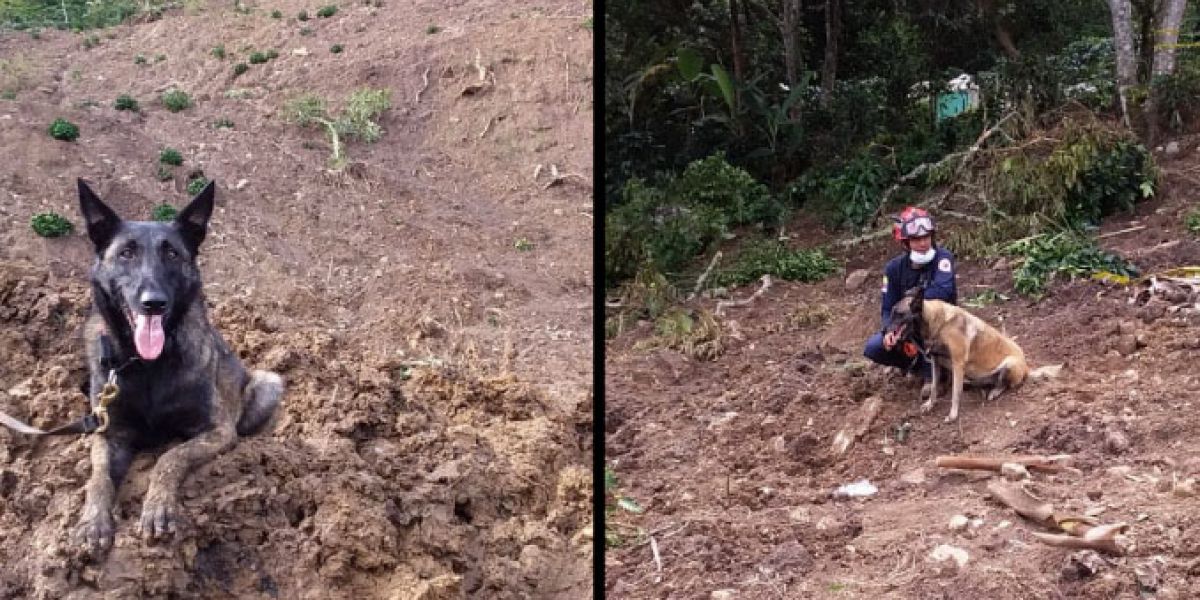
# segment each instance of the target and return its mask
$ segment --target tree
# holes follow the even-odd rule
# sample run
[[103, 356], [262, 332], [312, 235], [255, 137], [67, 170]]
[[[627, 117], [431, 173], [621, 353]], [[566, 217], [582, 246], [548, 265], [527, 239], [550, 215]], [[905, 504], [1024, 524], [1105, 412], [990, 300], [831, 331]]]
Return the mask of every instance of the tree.
[[842, 28], [841, 7], [841, 0], [825, 0], [825, 21], [826, 41], [821, 84], [822, 90], [821, 99], [822, 103], [827, 103], [832, 96], [836, 80], [839, 43]]
[[993, 35], [997, 43], [1008, 58], [1012, 60], [1018, 60], [1020, 57], [1020, 53], [996, 8], [994, 0], [977, 0], [976, 5], [979, 10], [987, 21], [991, 23]]
[[1150, 81], [1150, 91], [1147, 101], [1147, 121], [1146, 144], [1152, 147], [1156, 142], [1159, 127], [1158, 102], [1159, 91], [1156, 80], [1174, 74], [1176, 48], [1178, 44], [1179, 32], [1186, 6], [1186, 0], [1165, 0], [1161, 12], [1157, 15], [1159, 24], [1155, 41]]
[[1130, 127], [1128, 111], [1128, 90], [1137, 84], [1137, 67], [1134, 52], [1134, 44], [1132, 30], [1132, 12], [1130, 0], [1108, 0], [1113, 25], [1114, 43], [1116, 54], [1116, 73], [1118, 97], [1125, 127]]
[[802, 0], [782, 0], [781, 15], [779, 22], [784, 53], [785, 75], [788, 86], [795, 86], [799, 80], [799, 74], [802, 64], [799, 32], [802, 27], [802, 16], [803, 4]]

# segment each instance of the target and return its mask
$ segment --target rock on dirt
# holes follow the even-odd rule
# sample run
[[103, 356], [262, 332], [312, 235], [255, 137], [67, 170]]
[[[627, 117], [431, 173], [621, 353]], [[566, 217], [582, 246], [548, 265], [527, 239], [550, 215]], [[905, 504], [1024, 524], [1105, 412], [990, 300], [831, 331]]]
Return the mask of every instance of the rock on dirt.
[[1068, 581], [1086, 579], [1095, 576], [1106, 564], [1104, 558], [1093, 550], [1081, 550], [1069, 556], [1062, 569], [1062, 579]]
[[723, 589], [721, 590], [714, 590], [710, 595], [711, 600], [732, 600], [736, 595], [736, 590], [730, 589]]
[[964, 515], [959, 514], [952, 517], [949, 522], [948, 526], [951, 531], [959, 532], [965, 530], [969, 523], [969, 519]]
[[929, 555], [929, 559], [935, 562], [940, 562], [953, 561], [954, 565], [960, 569], [966, 566], [969, 560], [969, 555], [966, 550], [947, 544], [943, 544], [936, 547]]
[[908, 485], [916, 486], [923, 485], [926, 481], [926, 474], [924, 468], [917, 468], [900, 476], [900, 481]]
[[870, 275], [870, 271], [866, 269], [859, 269], [852, 272], [845, 280], [845, 286], [847, 290], [854, 291], [860, 288]]

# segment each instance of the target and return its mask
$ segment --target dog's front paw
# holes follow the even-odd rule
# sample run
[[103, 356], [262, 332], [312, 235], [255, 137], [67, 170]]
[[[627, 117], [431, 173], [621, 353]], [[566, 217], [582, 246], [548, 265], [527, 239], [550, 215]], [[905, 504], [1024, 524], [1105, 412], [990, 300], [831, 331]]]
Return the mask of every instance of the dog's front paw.
[[931, 411], [934, 405], [933, 398], [931, 398], [920, 405], [920, 412], [923, 414], [927, 413]]
[[93, 557], [98, 557], [112, 546], [115, 529], [112, 517], [105, 511], [99, 511], [89, 516], [85, 515], [81, 518], [72, 535], [72, 540], [75, 544], [83, 549], [86, 554]]
[[144, 539], [154, 539], [163, 538], [176, 533], [181, 517], [181, 512], [179, 504], [175, 499], [161, 495], [148, 495], [143, 504], [143, 509], [138, 528], [140, 533]]
[[948, 423], [952, 423], [957, 420], [958, 416], [957, 411], [952, 410], [943, 422]]

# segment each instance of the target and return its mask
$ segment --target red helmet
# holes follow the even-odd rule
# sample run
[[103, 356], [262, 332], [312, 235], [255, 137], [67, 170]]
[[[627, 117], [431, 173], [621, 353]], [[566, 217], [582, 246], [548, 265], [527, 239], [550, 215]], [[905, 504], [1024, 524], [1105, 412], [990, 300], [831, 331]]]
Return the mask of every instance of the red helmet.
[[893, 239], [902, 242], [914, 237], [922, 237], [932, 234], [937, 230], [932, 216], [924, 209], [907, 205], [898, 216], [893, 218]]

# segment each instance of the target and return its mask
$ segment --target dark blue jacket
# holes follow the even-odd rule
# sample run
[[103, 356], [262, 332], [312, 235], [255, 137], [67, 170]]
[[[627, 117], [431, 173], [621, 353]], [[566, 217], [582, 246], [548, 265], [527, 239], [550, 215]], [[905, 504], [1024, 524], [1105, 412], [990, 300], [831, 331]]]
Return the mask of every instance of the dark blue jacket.
[[885, 274], [882, 290], [882, 321], [884, 329], [889, 326], [892, 306], [901, 299], [905, 292], [923, 283], [927, 286], [923, 297], [945, 301], [951, 304], [957, 304], [954, 257], [951, 252], [939, 246], [933, 260], [919, 269], [914, 267], [907, 252], [890, 260], [885, 267]]

